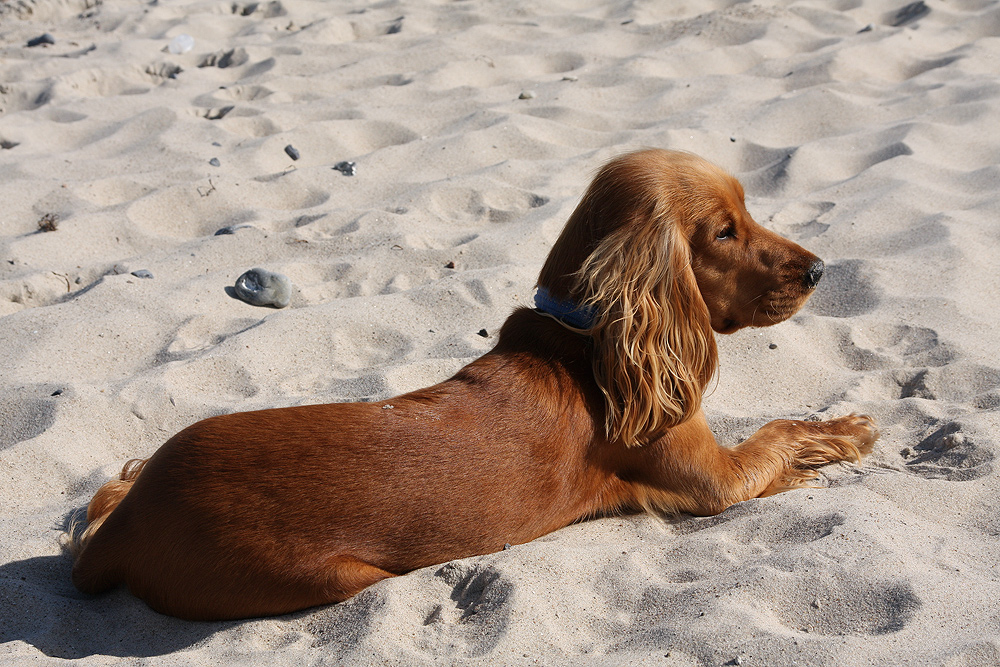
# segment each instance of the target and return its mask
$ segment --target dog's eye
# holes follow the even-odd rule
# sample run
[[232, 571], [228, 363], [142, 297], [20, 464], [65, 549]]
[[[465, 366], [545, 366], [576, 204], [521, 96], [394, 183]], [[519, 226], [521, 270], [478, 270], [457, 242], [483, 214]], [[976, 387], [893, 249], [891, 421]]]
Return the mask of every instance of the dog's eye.
[[727, 227], [722, 231], [718, 233], [716, 239], [719, 240], [724, 240], [726, 239], [735, 238], [735, 229], [732, 227]]

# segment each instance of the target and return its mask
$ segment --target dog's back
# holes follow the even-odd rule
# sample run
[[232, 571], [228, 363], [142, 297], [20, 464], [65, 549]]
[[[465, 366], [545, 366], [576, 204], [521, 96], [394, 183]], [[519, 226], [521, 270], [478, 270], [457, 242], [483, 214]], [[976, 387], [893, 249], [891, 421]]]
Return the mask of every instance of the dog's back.
[[[442, 384], [382, 402], [303, 406], [211, 417], [170, 438], [136, 473], [103, 486], [92, 503], [101, 521], [82, 546], [72, 575], [79, 590], [94, 594], [122, 582], [158, 612], [195, 619], [273, 615], [347, 598], [379, 579], [455, 558], [501, 550], [505, 543], [524, 543], [594, 511], [593, 500], [608, 479], [605, 471], [585, 464], [594, 422], [586, 415], [567, 422], [563, 405], [580, 401], [579, 385], [556, 366], [494, 354], [486, 356]], [[536, 326], [570, 336], [561, 326], [525, 310], [511, 319], [533, 321]], [[498, 411], [536, 416], [513, 427], [490, 418]], [[560, 400], [539, 402], [537, 374], [543, 377], [544, 394]]]

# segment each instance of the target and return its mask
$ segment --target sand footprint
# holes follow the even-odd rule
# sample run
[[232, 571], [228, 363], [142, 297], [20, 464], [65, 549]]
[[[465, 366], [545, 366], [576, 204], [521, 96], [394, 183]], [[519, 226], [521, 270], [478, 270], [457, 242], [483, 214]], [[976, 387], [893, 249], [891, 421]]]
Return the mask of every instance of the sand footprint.
[[180, 66], [170, 62], [160, 61], [146, 66], [142, 72], [151, 82], [158, 85], [169, 79], [175, 79], [183, 70]]
[[426, 202], [422, 202], [420, 208], [427, 208], [433, 214], [443, 219], [470, 224], [499, 223], [514, 221], [520, 219], [525, 211], [543, 206], [550, 201], [546, 197], [498, 183], [485, 183], [480, 187], [470, 186], [433, 187], [429, 195], [425, 195]]
[[[215, 95], [222, 96], [234, 101], [252, 101], [262, 99], [270, 96], [275, 93], [271, 89], [261, 85], [234, 85], [221, 88], [205, 97], [212, 100]], [[195, 99], [195, 104], [200, 104], [201, 97]]]
[[288, 13], [283, 4], [277, 0], [273, 0], [269, 2], [234, 2], [231, 7], [232, 13], [241, 16], [259, 18], [274, 18], [284, 16]]
[[218, 51], [208, 55], [198, 65], [199, 68], [210, 67], [216, 67], [222, 69], [241, 66], [249, 61], [249, 55], [245, 49], [240, 47], [231, 49]]
[[329, 402], [371, 402], [385, 399], [397, 393], [380, 373], [369, 373], [361, 376], [342, 378], [337, 378], [327, 381], [320, 391], [324, 397], [329, 397]]
[[0, 412], [0, 451], [36, 437], [44, 432], [54, 423], [56, 408], [54, 388], [43, 385], [27, 386], [0, 393], [0, 404], [3, 408]]
[[[957, 355], [949, 344], [940, 340], [936, 331], [928, 328], [907, 325], [874, 324], [855, 331], [845, 327], [839, 329], [837, 347], [844, 365], [854, 371], [866, 371], [850, 394], [852, 399], [878, 401], [915, 398], [929, 400], [988, 400], [1000, 382], [1000, 377], [991, 381], [988, 371], [977, 381], [967, 381], [963, 376], [977, 373], [962, 364], [954, 365]], [[960, 395], [950, 388], [957, 385], [963, 387]], [[882, 370], [877, 374], [869, 371]]]
[[907, 581], [873, 581], [856, 571], [847, 572], [839, 571], [832, 576], [836, 583], [816, 582], [816, 586], [804, 587], [789, 598], [787, 589], [776, 590], [773, 595], [766, 598], [778, 602], [771, 607], [776, 616], [789, 628], [805, 630], [813, 634], [836, 635], [856, 634], [871, 635], [883, 635], [903, 630], [923, 603]]
[[186, 359], [217, 346], [229, 338], [252, 328], [260, 323], [259, 318], [245, 318], [235, 319], [225, 322], [219, 322], [217, 318], [205, 316], [194, 316], [184, 321], [174, 332], [172, 338], [157, 356], [158, 363], [163, 363]]
[[943, 424], [930, 426], [934, 429], [923, 436], [919, 443], [913, 447], [904, 447], [900, 453], [903, 458], [907, 471], [928, 479], [943, 479], [951, 481], [967, 481], [980, 478], [992, 472], [993, 453], [986, 449], [975, 444], [972, 438], [963, 432], [960, 423], [951, 421]]
[[340, 327], [330, 332], [328, 348], [332, 351], [339, 368], [355, 371], [367, 371], [391, 364], [402, 362], [413, 349], [413, 341], [395, 329], [385, 326], [367, 324], [361, 321], [345, 323]]
[[331, 264], [287, 264], [284, 269], [295, 276], [297, 287], [305, 303], [318, 303], [339, 299], [391, 294], [405, 291], [426, 284], [440, 277], [444, 269], [436, 270], [426, 266], [418, 266], [402, 271], [391, 261], [369, 270], [360, 270], [349, 262], [342, 261]]
[[[839, 512], [835, 512], [822, 516], [789, 515], [781, 517], [781, 525], [763, 524], [757, 526], [763, 538], [769, 541], [791, 543], [810, 543], [830, 536], [838, 526], [844, 525], [847, 521], [847, 516]], [[723, 514], [712, 517], [705, 517], [680, 522], [674, 526], [674, 531], [680, 535], [693, 534], [743, 518], [743, 512], [748, 512], [747, 508], [737, 506]], [[756, 534], [752, 531], [749, 537], [756, 538]]]
[[182, 397], [191, 405], [198, 405], [213, 408], [226, 405], [226, 411], [232, 411], [230, 406], [236, 403], [245, 409], [245, 400], [254, 397], [261, 391], [261, 387], [252, 371], [237, 359], [231, 356], [204, 351], [183, 360], [161, 365], [163, 384], [168, 394]]
[[1000, 371], [988, 366], [959, 361], [942, 366], [917, 369], [897, 369], [894, 373], [894, 378], [900, 388], [899, 398], [916, 397], [958, 403], [971, 403], [975, 405], [984, 405], [983, 410], [996, 403], [1000, 382]]
[[29, 81], [13, 83], [7, 83], [0, 85], [0, 110], [5, 113], [10, 113], [25, 110], [35, 110], [51, 101], [54, 82], [50, 80], [43, 81]]
[[940, 340], [936, 331], [932, 329], [913, 325], [889, 324], [879, 325], [875, 324], [857, 332], [844, 331], [845, 335], [841, 342], [841, 353], [847, 359], [857, 359], [863, 357], [867, 362], [862, 366], [849, 362], [850, 367], [855, 370], [871, 369], [871, 359], [877, 359], [879, 367], [890, 368], [923, 369], [943, 366], [955, 360], [957, 355], [949, 344]]
[[0, 317], [27, 308], [46, 306], [66, 299], [71, 292], [79, 287], [71, 279], [69, 274], [58, 273], [51, 271], [34, 272], [26, 276], [0, 281]]
[[454, 561], [441, 566], [434, 574], [454, 589], [450, 596], [454, 603], [454, 607], [446, 608], [442, 605], [436, 605], [424, 620], [425, 625], [444, 624], [469, 636], [470, 642], [481, 649], [484, 643], [492, 648], [498, 643], [504, 632], [503, 624], [488, 621], [492, 614], [499, 613], [502, 608], [509, 605], [517, 584], [494, 565], [475, 561]]
[[835, 203], [827, 201], [816, 202], [804, 201], [794, 201], [781, 209], [770, 217], [770, 227], [784, 236], [801, 241], [821, 235], [831, 226], [818, 220], [835, 207]]

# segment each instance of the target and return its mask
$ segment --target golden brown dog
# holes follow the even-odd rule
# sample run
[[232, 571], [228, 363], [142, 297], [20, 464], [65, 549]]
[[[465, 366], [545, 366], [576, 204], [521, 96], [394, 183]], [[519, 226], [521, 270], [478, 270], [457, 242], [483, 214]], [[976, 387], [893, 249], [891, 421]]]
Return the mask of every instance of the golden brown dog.
[[687, 153], [648, 149], [618, 157], [600, 170], [550, 253], [538, 279], [540, 310], [518, 309], [504, 323], [495, 348], [441, 384], [377, 403], [314, 405], [226, 415], [203, 420], [175, 435], [146, 461], [128, 463], [120, 478], [99, 489], [88, 509], [88, 527], [75, 543], [74, 585], [94, 594], [121, 583], [159, 612], [191, 619], [221, 619], [272, 615], [343, 600], [379, 580], [422, 567], [529, 541], [588, 516], [642, 509], [713, 515], [738, 502], [799, 486], [816, 475], [809, 467], [833, 461], [856, 460], [869, 451], [878, 434], [868, 417], [850, 416], [823, 422], [773, 420], [736, 448], [718, 446], [701, 409], [701, 394], [718, 365], [714, 334], [781, 322], [803, 306], [823, 272], [823, 263], [805, 249], [759, 226], [746, 211], [741, 184], [712, 164]]

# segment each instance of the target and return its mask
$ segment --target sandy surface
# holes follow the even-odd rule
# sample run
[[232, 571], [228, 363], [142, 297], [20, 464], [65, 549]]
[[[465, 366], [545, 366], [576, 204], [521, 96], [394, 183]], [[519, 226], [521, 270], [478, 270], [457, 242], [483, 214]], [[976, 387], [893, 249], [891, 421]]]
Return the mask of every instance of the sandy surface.
[[[904, 0], [802, 1], [741, 4], [724, 0], [364, 2], [159, 0], [5, 0], [0, 12], [0, 663], [112, 665], [513, 664], [598, 665], [1000, 665], [1000, 482], [994, 461], [1000, 450], [1000, 133], [1000, 3], [977, 0], [933, 0], [900, 16]], [[316, 402], [379, 399], [439, 381], [484, 351], [511, 308], [529, 301], [540, 264], [596, 167], [613, 155], [642, 145], [692, 150], [722, 165], [743, 180], [754, 217], [825, 258], [829, 270], [811, 303], [788, 323], [720, 339], [722, 367], [706, 406], [721, 443], [734, 444], [771, 418], [869, 412], [884, 434], [864, 466], [827, 466], [823, 487], [742, 503], [713, 518], [626, 517], [582, 523], [509, 551], [432, 567], [377, 585], [346, 603], [279, 618], [233, 623], [191, 623], [160, 616], [124, 591], [89, 599], [73, 590], [58, 537], [72, 514], [127, 458], [150, 455], [170, 434], [199, 419], [224, 412]], [[284, 273], [296, 286], [288, 309], [250, 307], [226, 292], [242, 272], [257, 266]], [[165, 47], [181, 33], [194, 37], [193, 50], [173, 55]], [[357, 163], [353, 178], [331, 168], [343, 160]], [[45, 32], [55, 44], [26, 47]]]

